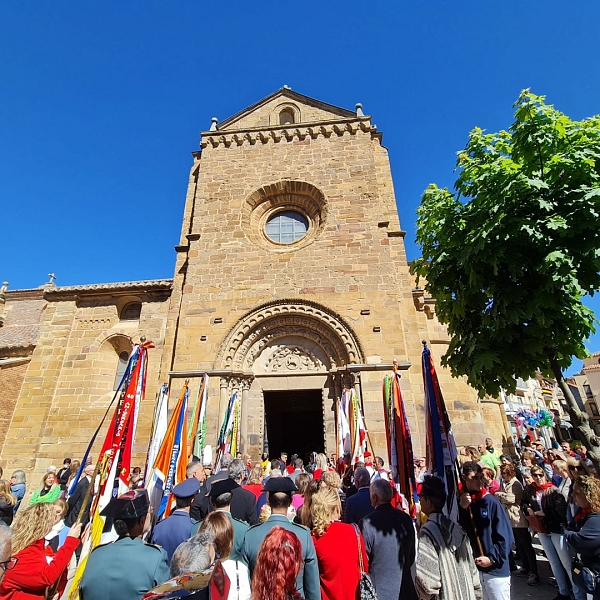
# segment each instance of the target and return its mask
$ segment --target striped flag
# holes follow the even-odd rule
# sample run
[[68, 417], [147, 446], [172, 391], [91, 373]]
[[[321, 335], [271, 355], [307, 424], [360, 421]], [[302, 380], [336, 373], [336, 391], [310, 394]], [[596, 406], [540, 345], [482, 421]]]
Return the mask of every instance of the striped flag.
[[442, 394], [433, 360], [427, 344], [423, 341], [422, 366], [425, 396], [426, 428], [426, 446], [428, 466], [428, 471], [442, 479], [445, 485], [447, 494], [446, 513], [449, 517], [456, 519], [458, 514], [457, 498], [458, 492], [458, 485], [460, 480], [457, 450], [451, 424]]
[[155, 461], [167, 431], [168, 423], [168, 385], [164, 383], [161, 387], [155, 408], [151, 435], [144, 475], [144, 486], [148, 485]]
[[411, 433], [400, 388], [400, 374], [397, 369], [397, 363], [394, 359], [394, 370], [392, 375], [387, 375], [383, 381], [383, 395], [384, 411], [388, 448], [388, 458], [393, 481], [397, 491], [404, 495], [408, 504], [409, 512], [414, 519], [416, 515], [416, 504], [418, 500], [417, 496]]
[[188, 449], [190, 453], [189, 460], [193, 454], [197, 456], [202, 460], [203, 451], [206, 444], [206, 413], [208, 398], [208, 392], [209, 376], [204, 373], [190, 420], [188, 439]]
[[[100, 513], [112, 499], [128, 490], [131, 462], [131, 454], [136, 430], [139, 408], [144, 396], [148, 349], [155, 347], [151, 341], [135, 346], [130, 357], [128, 366], [120, 386], [120, 398], [112, 418], [99, 458], [99, 478], [91, 484], [99, 487], [90, 508], [91, 523], [88, 535], [84, 541], [81, 556], [69, 594], [69, 600], [77, 600], [79, 593], [79, 583], [85, 567], [88, 554], [97, 546], [117, 539], [112, 527], [112, 520], [103, 518]], [[87, 458], [92, 444], [85, 453]], [[93, 437], [92, 443], [96, 436], [97, 432]]]
[[172, 509], [171, 491], [173, 487], [185, 479], [188, 453], [187, 449], [186, 416], [189, 393], [188, 381], [186, 379], [176, 406], [171, 416], [161, 445], [155, 459], [147, 487], [151, 505], [153, 509], [153, 513], [158, 519], [168, 516]]

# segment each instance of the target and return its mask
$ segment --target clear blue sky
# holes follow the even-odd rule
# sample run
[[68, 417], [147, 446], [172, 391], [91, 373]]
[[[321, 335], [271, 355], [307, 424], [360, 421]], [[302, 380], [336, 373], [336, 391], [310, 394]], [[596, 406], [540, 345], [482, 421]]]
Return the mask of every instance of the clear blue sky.
[[[192, 151], [198, 149], [199, 131], [209, 128], [212, 115], [222, 120], [286, 84], [301, 93], [351, 109], [360, 101], [384, 135], [384, 143], [389, 149], [399, 209], [410, 259], [419, 255], [414, 240], [415, 210], [428, 183], [452, 186], [456, 152], [465, 145], [469, 130], [476, 125], [492, 131], [510, 126], [513, 104], [521, 89], [529, 87], [576, 120], [600, 112], [600, 64], [597, 45], [600, 3], [594, 1], [426, 2], [323, 2], [217, 2], [182, 0], [175, 2], [6, 2], [0, 4], [0, 281], [9, 280], [11, 289], [40, 286], [55, 272], [58, 285], [172, 277]], [[599, 334], [589, 343], [592, 350], [600, 349]], [[590, 303], [599, 314], [598, 296]]]

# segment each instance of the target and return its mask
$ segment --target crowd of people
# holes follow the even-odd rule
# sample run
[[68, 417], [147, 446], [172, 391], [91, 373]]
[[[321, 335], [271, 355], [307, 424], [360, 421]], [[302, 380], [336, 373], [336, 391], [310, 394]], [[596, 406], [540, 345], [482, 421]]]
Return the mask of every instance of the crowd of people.
[[[156, 523], [140, 468], [132, 470], [129, 492], [113, 499], [101, 512], [118, 536], [116, 541], [96, 547], [89, 555], [77, 590], [81, 600], [157, 600], [162, 597], [262, 600], [353, 600], [360, 598], [416, 600], [510, 600], [511, 577], [525, 577], [531, 587], [542, 583], [532, 537], [537, 535], [555, 577], [556, 600], [600, 598], [600, 482], [582, 445], [546, 448], [544, 441], [521, 440], [520, 454], [512, 456], [497, 450], [489, 437], [484, 445], [461, 448], [458, 499], [453, 505], [444, 480], [428, 474], [426, 460], [418, 457], [414, 465], [419, 502], [415, 511], [397, 489], [383, 459], [364, 452], [364, 462], [315, 454], [304, 458], [283, 453], [272, 461], [266, 454], [253, 463], [248, 456], [221, 456], [218, 471], [194, 458], [187, 467], [186, 479], [173, 488], [174, 506]], [[24, 471], [15, 471], [9, 481], [0, 481], [0, 600], [57, 599], [70, 587], [69, 568], [80, 560], [82, 532], [90, 520], [87, 499], [94, 490], [94, 468], [87, 464], [78, 481], [73, 480], [81, 465], [66, 458], [61, 469], [51, 466], [28, 500]]]

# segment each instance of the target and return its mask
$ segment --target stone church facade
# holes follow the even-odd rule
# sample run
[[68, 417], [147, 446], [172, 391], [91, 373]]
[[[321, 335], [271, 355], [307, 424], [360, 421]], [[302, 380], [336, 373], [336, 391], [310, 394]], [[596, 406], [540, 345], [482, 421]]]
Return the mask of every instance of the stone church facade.
[[[423, 452], [424, 434], [421, 340], [427, 340], [438, 365], [449, 338], [435, 317], [435, 302], [416, 286], [407, 262], [387, 153], [380, 133], [360, 108], [349, 112], [283, 88], [273, 94], [202, 133], [200, 152], [194, 153], [173, 279], [115, 284], [58, 287], [51, 283], [37, 290], [0, 291], [0, 384], [7, 393], [0, 401], [0, 465], [39, 474], [65, 456], [80, 457], [112, 397], [115, 379], [125, 354], [142, 336], [155, 342], [156, 349], [150, 351], [146, 398], [140, 417], [135, 453], [140, 464], [146, 451], [155, 397], [162, 383], [169, 383], [174, 403], [186, 378], [194, 396], [204, 373], [210, 374], [208, 430], [215, 440], [232, 391], [242, 394], [241, 445], [255, 460], [266, 446], [270, 453], [320, 451], [335, 453], [335, 402], [343, 387], [356, 387], [376, 454], [386, 455], [380, 381], [396, 358], [403, 372], [403, 392], [417, 453]], [[503, 406], [494, 399], [481, 401], [469, 386], [440, 367], [438, 372], [458, 443], [477, 443], [489, 435], [500, 443], [507, 432]]]

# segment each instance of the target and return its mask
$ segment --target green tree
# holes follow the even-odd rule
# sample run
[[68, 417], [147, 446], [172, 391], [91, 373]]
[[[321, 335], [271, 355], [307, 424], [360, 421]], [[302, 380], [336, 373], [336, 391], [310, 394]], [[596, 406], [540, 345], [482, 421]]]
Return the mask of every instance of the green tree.
[[600, 115], [576, 122], [544, 102], [545, 98], [524, 90], [515, 104], [515, 121], [508, 131], [486, 133], [478, 127], [471, 131], [466, 149], [458, 153], [455, 194], [431, 184], [424, 193], [418, 212], [417, 237], [423, 257], [414, 263], [415, 272], [426, 279], [426, 289], [435, 299], [438, 319], [447, 326], [452, 340], [442, 361], [456, 377], [464, 375], [480, 395], [498, 396], [501, 387], [514, 392], [516, 377], [534, 376], [537, 370], [555, 377], [568, 403], [571, 419], [600, 469], [600, 450], [586, 414], [581, 412], [562, 374], [574, 356], [582, 358], [588, 355], [583, 342], [595, 331], [596, 320], [592, 311], [582, 303], [582, 298], [600, 288]]

